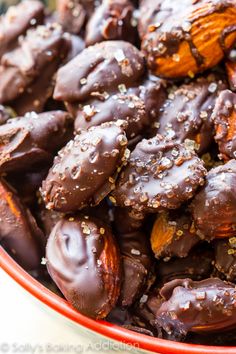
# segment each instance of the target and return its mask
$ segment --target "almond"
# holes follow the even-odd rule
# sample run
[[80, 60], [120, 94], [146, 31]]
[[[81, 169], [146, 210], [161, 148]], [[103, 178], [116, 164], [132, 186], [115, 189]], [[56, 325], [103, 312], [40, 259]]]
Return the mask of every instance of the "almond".
[[105, 318], [117, 302], [120, 292], [120, 260], [118, 247], [109, 228], [99, 220], [88, 216], [78, 215], [71, 215], [60, 219], [53, 229], [48, 239], [46, 250], [47, 267], [50, 275], [67, 300], [79, 311], [85, 315], [94, 318]]
[[228, 60], [225, 64], [228, 80], [231, 90], [235, 91], [236, 89], [236, 62], [235, 62]]
[[[147, 0], [142, 2], [141, 14], [149, 9], [150, 17], [146, 19], [149, 26], [142, 24], [142, 15], [141, 18], [139, 28], [142, 35], [142, 49], [146, 53], [148, 64], [153, 73], [159, 76], [170, 78], [178, 78], [188, 76], [192, 78], [196, 73], [201, 72], [214, 66], [223, 58], [224, 54], [233, 44], [236, 38], [235, 18], [236, 16], [236, 5], [234, 1], [216, 1], [206, 0], [196, 1], [188, 0], [180, 3], [179, 1], [157, 1]], [[150, 11], [151, 7], [154, 11]]]

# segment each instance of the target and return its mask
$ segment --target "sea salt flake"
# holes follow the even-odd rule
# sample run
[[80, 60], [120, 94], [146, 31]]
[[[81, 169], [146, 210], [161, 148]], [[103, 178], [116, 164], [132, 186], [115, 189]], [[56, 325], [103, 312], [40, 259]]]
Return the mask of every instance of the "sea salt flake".
[[131, 249], [131, 254], [136, 255], [140, 255], [141, 254], [139, 250], [135, 249]]
[[114, 54], [115, 59], [119, 62], [123, 61], [125, 58], [125, 57], [124, 53], [122, 49], [118, 49]]

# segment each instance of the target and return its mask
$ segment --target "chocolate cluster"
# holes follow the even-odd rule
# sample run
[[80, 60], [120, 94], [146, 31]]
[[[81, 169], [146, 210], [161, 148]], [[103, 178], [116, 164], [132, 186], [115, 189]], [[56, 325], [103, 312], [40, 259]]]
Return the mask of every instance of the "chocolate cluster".
[[236, 341], [236, 62], [236, 5], [234, 0], [173, 0], [111, 1], [57, 0], [56, 12], [50, 12], [39, 0], [24, 0], [0, 16], [0, 242], [2, 247], [27, 271], [39, 281], [67, 300], [76, 310], [93, 319], [102, 319], [144, 335], [199, 344], [235, 345]]

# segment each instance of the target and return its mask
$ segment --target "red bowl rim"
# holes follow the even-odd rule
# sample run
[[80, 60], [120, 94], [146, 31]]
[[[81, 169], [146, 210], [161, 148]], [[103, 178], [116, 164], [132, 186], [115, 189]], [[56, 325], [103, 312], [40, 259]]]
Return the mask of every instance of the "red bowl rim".
[[63, 299], [42, 285], [25, 271], [0, 247], [0, 267], [28, 292], [55, 311], [82, 326], [97, 333], [114, 340], [134, 346], [138, 349], [142, 349], [156, 353], [167, 354], [236, 354], [236, 347], [225, 347], [209, 346], [178, 343], [166, 340], [151, 337], [131, 331], [104, 321], [96, 321], [86, 317], [74, 309]]

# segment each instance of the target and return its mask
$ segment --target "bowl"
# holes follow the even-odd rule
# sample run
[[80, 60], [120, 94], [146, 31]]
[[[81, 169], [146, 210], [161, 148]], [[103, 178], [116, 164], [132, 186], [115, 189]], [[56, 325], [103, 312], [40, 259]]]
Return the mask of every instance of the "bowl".
[[105, 337], [114, 343], [114, 348], [116, 343], [124, 345], [124, 343], [129, 344], [129, 353], [142, 353], [147, 352], [162, 354], [236, 354], [236, 347], [224, 347], [197, 345], [180, 343], [152, 337], [134, 332], [112, 324], [105, 321], [96, 321], [84, 316], [70, 306], [67, 301], [63, 299], [42, 285], [25, 271], [0, 247], [0, 267], [23, 288], [32, 295], [39, 300], [45, 305], [56, 311], [59, 316], [72, 320], [75, 326], [77, 326], [79, 331], [81, 326], [93, 334], [96, 334], [98, 339], [102, 339]]

